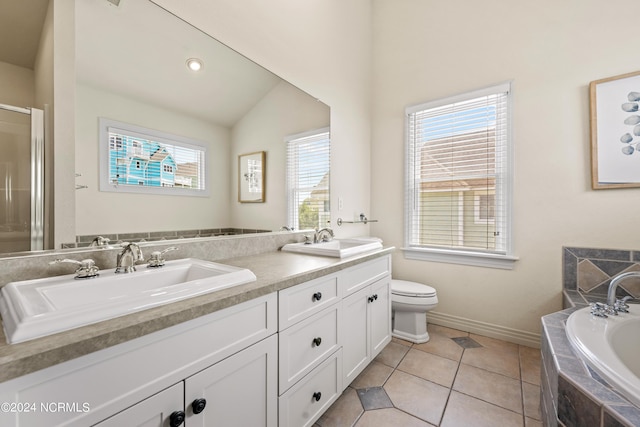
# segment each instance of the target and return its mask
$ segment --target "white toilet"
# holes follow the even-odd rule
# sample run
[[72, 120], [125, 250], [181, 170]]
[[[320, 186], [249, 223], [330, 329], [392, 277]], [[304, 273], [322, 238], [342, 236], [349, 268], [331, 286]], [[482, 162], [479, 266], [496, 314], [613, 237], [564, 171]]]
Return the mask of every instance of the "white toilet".
[[429, 286], [414, 282], [392, 279], [391, 284], [392, 318], [392, 335], [398, 338], [417, 343], [423, 343], [429, 340], [426, 315], [427, 311], [435, 308], [438, 302], [436, 290]]

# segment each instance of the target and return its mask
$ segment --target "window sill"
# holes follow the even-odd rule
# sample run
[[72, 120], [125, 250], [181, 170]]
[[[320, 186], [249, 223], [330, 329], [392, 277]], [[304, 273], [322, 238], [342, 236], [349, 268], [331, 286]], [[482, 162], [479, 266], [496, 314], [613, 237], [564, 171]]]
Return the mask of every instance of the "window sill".
[[402, 248], [405, 259], [429, 261], [447, 263], [512, 270], [519, 258], [514, 256], [461, 251], [418, 248]]

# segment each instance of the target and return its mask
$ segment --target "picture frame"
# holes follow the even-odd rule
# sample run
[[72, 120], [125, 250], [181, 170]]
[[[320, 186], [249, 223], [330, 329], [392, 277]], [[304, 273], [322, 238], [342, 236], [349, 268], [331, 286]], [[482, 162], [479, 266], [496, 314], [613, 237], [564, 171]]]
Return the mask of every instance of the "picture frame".
[[591, 156], [592, 184], [593, 189], [635, 188], [640, 187], [640, 71], [592, 81], [589, 86], [590, 106]]
[[266, 151], [256, 152], [238, 155], [238, 201], [241, 203], [265, 203], [265, 183], [266, 161]]

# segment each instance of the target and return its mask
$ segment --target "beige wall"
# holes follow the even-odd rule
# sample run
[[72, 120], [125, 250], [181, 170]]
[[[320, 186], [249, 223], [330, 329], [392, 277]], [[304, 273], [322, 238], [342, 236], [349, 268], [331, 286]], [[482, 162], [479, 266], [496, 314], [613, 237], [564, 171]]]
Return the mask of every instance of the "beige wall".
[[[228, 227], [229, 221], [229, 202], [231, 167], [229, 163], [231, 139], [230, 129], [173, 111], [120, 96], [79, 83], [76, 87], [76, 102], [75, 171], [83, 176], [77, 178], [77, 184], [89, 186], [76, 192], [76, 235], [114, 234], [153, 231], [185, 230]], [[211, 193], [208, 197], [157, 195], [120, 192], [99, 192], [99, 146], [98, 121], [100, 117], [114, 120], [191, 139], [207, 147], [208, 174], [205, 182]]]
[[[229, 226], [235, 228], [256, 228], [266, 230], [278, 230], [287, 222], [285, 181], [286, 183], [286, 145], [284, 141], [285, 136], [322, 128], [329, 126], [329, 108], [287, 82], [281, 82], [275, 87], [249, 112], [232, 128], [231, 155], [229, 159], [229, 165], [231, 172], [231, 187], [229, 203], [231, 213]], [[239, 154], [266, 151], [265, 203], [238, 203], [237, 159]]]
[[[332, 217], [351, 216], [356, 212], [368, 211], [370, 202], [370, 142], [371, 0], [327, 0], [317, 1], [261, 0], [185, 2], [180, 0], [154, 0], [158, 4], [195, 25], [227, 45], [327, 104], [331, 107], [332, 166], [331, 190]], [[348, 226], [336, 227], [340, 236], [369, 233], [366, 226]], [[338, 210], [338, 197], [343, 197], [343, 211]]]
[[32, 107], [34, 102], [34, 74], [33, 70], [21, 67], [0, 61], [0, 103], [21, 107]]
[[440, 303], [433, 317], [452, 323], [461, 322], [494, 335], [524, 341], [538, 339], [540, 316], [561, 309], [561, 246], [572, 246], [637, 249], [640, 245], [640, 229], [632, 224], [632, 215], [640, 210], [640, 189], [591, 191], [590, 184], [588, 85], [591, 81], [640, 69], [632, 37], [628, 37], [627, 20], [640, 14], [640, 3], [634, 0], [622, 0], [613, 4], [594, 0], [561, 2], [544, 0], [538, 2], [502, 1], [373, 0], [373, 57], [372, 170], [387, 170], [384, 175], [372, 174], [372, 213], [382, 221], [372, 227], [372, 233], [399, 247], [403, 245], [403, 146], [403, 113], [406, 106], [443, 97], [513, 79], [515, 166], [514, 222], [515, 252], [520, 259], [512, 271], [404, 260], [401, 250], [393, 257], [396, 277], [430, 283], [437, 288]]

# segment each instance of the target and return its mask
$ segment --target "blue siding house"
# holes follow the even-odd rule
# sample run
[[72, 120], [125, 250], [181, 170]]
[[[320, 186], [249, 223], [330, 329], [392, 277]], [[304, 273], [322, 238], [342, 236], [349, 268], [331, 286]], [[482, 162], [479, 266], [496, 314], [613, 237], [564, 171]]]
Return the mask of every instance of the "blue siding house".
[[173, 157], [161, 144], [152, 141], [136, 139], [126, 135], [110, 134], [109, 141], [109, 160], [110, 182], [114, 184], [131, 185], [174, 187], [177, 165]]

